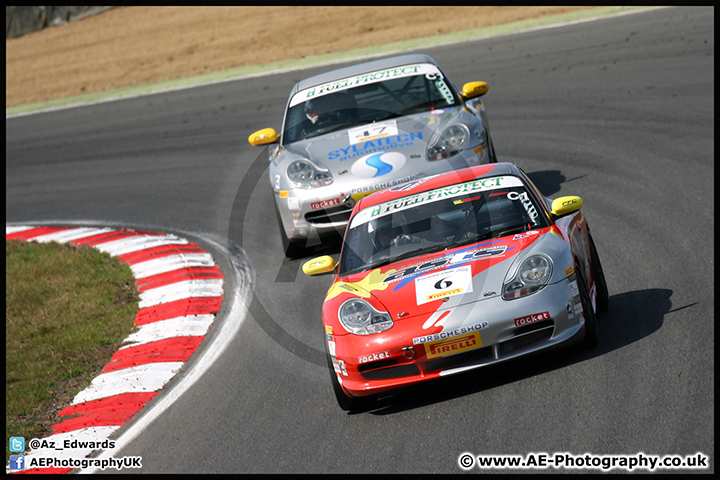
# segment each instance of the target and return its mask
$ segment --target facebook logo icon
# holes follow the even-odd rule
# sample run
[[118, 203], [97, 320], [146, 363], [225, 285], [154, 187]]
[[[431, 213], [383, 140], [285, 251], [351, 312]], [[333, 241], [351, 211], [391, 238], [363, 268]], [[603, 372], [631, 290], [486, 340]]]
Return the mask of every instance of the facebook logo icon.
[[25, 441], [24, 437], [10, 437], [10, 439], [9, 444], [10, 442], [9, 448], [11, 452], [23, 452], [25, 449]]
[[10, 469], [13, 470], [22, 470], [25, 468], [25, 464], [24, 455], [10, 455]]

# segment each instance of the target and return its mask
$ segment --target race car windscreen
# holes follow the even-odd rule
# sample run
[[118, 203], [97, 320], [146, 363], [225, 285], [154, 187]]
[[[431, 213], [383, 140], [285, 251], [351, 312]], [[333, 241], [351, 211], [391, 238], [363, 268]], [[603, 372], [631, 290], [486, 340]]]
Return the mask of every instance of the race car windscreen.
[[548, 220], [518, 177], [493, 177], [444, 187], [401, 198], [363, 209], [354, 216], [346, 232], [341, 256], [339, 274], [343, 276], [419, 255], [443, 250], [548, 226]]
[[421, 64], [394, 68], [349, 78], [307, 89], [297, 93], [291, 98], [285, 120], [282, 143], [287, 144], [350, 127], [415, 113], [461, 105], [461, 101], [450, 84], [436, 66], [429, 64]]

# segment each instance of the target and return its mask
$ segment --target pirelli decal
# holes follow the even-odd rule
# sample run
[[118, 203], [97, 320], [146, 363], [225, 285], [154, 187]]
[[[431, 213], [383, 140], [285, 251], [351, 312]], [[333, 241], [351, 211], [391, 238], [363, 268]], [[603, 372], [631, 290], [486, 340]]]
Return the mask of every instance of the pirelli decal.
[[479, 332], [472, 332], [467, 334], [424, 344], [426, 355], [428, 359], [436, 358], [460, 353], [482, 347], [482, 341]]

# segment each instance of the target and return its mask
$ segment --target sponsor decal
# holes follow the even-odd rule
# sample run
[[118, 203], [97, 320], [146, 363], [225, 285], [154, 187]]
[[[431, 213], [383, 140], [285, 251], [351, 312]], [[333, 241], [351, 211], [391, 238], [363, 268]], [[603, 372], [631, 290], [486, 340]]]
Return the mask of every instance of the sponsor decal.
[[[344, 293], [349, 293], [356, 296], [364, 298], [370, 298], [372, 292], [378, 290], [384, 290], [389, 286], [383, 283], [383, 275], [378, 268], [371, 271], [368, 275], [359, 282], [349, 282], [339, 281], [332, 285], [326, 294], [325, 301], [329, 300]], [[394, 273], [394, 270], [389, 271]]]
[[450, 269], [416, 278], [415, 282], [416, 294], [416, 300], [418, 305], [445, 298], [470, 292], [472, 292], [472, 277], [471, 266], [466, 266]]
[[300, 203], [298, 198], [294, 197], [288, 197], [287, 200], [288, 209], [291, 210], [298, 210], [298, 217], [299, 215]]
[[[343, 161], [372, 153], [383, 152], [387, 150], [395, 150], [404, 147], [412, 146], [416, 140], [423, 140], [422, 132], [397, 134], [397, 128], [395, 128], [392, 134], [382, 135], [376, 132], [377, 138], [373, 139], [363, 139], [344, 148], [334, 150], [328, 153], [328, 159]], [[365, 132], [369, 135], [376, 131], [363, 127]]]
[[533, 231], [529, 231], [522, 233], [524, 234], [516, 234], [513, 238], [513, 240], [515, 240], [530, 237], [528, 236], [538, 235], [540, 232], [536, 230], [531, 230]]
[[484, 149], [483, 149], [482, 145], [473, 149], [474, 154], [477, 155], [481, 154], [482, 153]]
[[325, 333], [329, 335], [332, 335], [333, 333], [333, 329], [331, 325], [325, 325]]
[[574, 306], [574, 313], [577, 314], [581, 314], [583, 311], [583, 309], [580, 296], [578, 296], [573, 298]]
[[[482, 322], [477, 324], [465, 327], [462, 327], [445, 332], [413, 338], [413, 345], [423, 344], [437, 341], [438, 340], [444, 340], [476, 332], [489, 326], [488, 322]], [[480, 338], [478, 333], [478, 340]]]
[[386, 182], [363, 187], [353, 188], [351, 191], [353, 197], [357, 194], [362, 194], [359, 198], [374, 192], [380, 190], [393, 186], [403, 184], [412, 180], [413, 180], [414, 176], [408, 176], [399, 179], [393, 180]]
[[289, 191], [285, 190], [280, 190], [279, 193], [279, 197], [284, 199], [289, 197]]
[[482, 347], [482, 343], [480, 335], [478, 332], [472, 332], [467, 334], [452, 338], [428, 343], [424, 344], [427, 358], [436, 358], [459, 353]]
[[441, 76], [437, 67], [431, 64], [415, 64], [381, 70], [318, 85], [301, 91], [294, 95], [290, 102], [289, 106], [292, 107], [309, 99], [331, 93], [348, 89], [357, 86], [379, 82], [392, 79], [418, 75], [430, 75]]
[[338, 363], [343, 376], [345, 376], [347, 377], [348, 375], [345, 364], [346, 363], [342, 360], [338, 360]]
[[316, 202], [311, 203], [311, 209], [314, 210], [320, 209], [327, 208], [334, 206], [340, 205], [342, 202], [340, 198], [334, 198], [332, 199]]
[[537, 313], [518, 318], [514, 319], [515, 326], [520, 326], [525, 325], [547, 319], [551, 318], [549, 312], [543, 312], [541, 313]]
[[398, 136], [398, 130], [396, 120], [391, 120], [383, 122], [372, 123], [362, 126], [353, 128], [348, 130], [349, 141], [350, 145], [354, 145], [363, 142], [371, 141], [380, 138], [391, 136]]
[[446, 199], [450, 199], [473, 193], [501, 188], [513, 187], [522, 185], [521, 181], [515, 177], [491, 177], [493, 178], [479, 179], [464, 183], [452, 185], [389, 201], [366, 209], [361, 211], [353, 218], [352, 227], [368, 222], [374, 218], [378, 218], [414, 207], [419, 204], [425, 202], [430, 203]]
[[396, 152], [381, 152], [365, 156], [356, 161], [351, 168], [351, 172], [356, 176], [363, 178], [373, 178], [386, 175], [390, 173], [394, 170], [402, 168], [406, 162], [406, 158], [403, 154]]
[[570, 276], [574, 273], [574, 267], [572, 266], [569, 267], [564, 270], [564, 272], [568, 278]]
[[[407, 182], [394, 187], [390, 188], [390, 191], [408, 191], [425, 182], [429, 178], [433, 178], [431, 177], [426, 177], [415, 180]], [[437, 175], [433, 175], [433, 177], [436, 176]]]
[[448, 105], [452, 105], [454, 102], [454, 97], [452, 92], [444, 81], [441, 75], [436, 75], [426, 74], [426, 78], [431, 81], [435, 81], [435, 85], [445, 100]]
[[571, 280], [568, 284], [570, 291], [573, 296], [578, 296], [579, 294], [579, 288], [576, 280]]
[[527, 192], [517, 193], [519, 192], [509, 192], [506, 197], [511, 200], [520, 200], [523, 206], [533, 222], [537, 219], [538, 215], [539, 215], [535, 207], [532, 202], [528, 196]]
[[464, 263], [500, 255], [504, 254], [508, 248], [506, 245], [493, 245], [472, 250], [460, 252], [455, 254], [441, 257], [431, 261], [409, 267], [401, 270], [388, 272], [383, 281], [384, 285], [413, 276], [418, 276], [443, 267], [459, 263]]
[[361, 364], [379, 360], [386, 359], [390, 357], [389, 351], [385, 351], [380, 353], [375, 353], [365, 356], [358, 357], [358, 363]]

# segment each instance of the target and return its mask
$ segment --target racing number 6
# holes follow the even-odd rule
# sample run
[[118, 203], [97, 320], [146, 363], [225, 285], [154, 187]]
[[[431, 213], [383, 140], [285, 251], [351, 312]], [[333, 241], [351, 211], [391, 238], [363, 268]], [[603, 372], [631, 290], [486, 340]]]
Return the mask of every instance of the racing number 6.
[[452, 284], [454, 282], [447, 280], [452, 277], [447, 277], [438, 281], [434, 286], [435, 289], [439, 290], [443, 290], [449, 288]]

